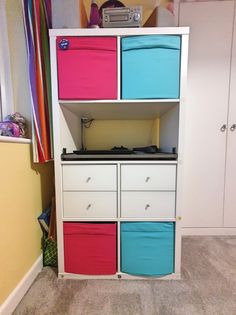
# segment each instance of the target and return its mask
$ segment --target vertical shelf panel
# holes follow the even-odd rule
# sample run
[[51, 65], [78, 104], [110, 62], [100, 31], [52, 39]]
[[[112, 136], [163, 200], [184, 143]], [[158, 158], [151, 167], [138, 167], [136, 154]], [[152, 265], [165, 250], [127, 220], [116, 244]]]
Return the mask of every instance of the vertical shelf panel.
[[62, 115], [60, 107], [58, 100], [58, 85], [57, 68], [56, 45], [56, 36], [50, 36], [50, 53], [51, 73], [52, 95], [53, 124], [53, 133], [54, 155], [54, 160], [55, 182], [55, 194], [56, 200], [57, 234], [57, 240], [58, 262], [58, 273], [60, 274], [64, 273], [64, 249], [63, 242], [64, 244], [63, 232], [63, 228], [62, 213], [63, 209], [62, 190], [62, 171], [60, 162], [61, 146], [61, 135], [60, 131], [61, 127], [60, 119], [60, 115]]
[[119, 36], [117, 36], [117, 96], [118, 102], [121, 98], [121, 78], [122, 80], [121, 73], [121, 50], [120, 52], [121, 43], [120, 45], [121, 37]]

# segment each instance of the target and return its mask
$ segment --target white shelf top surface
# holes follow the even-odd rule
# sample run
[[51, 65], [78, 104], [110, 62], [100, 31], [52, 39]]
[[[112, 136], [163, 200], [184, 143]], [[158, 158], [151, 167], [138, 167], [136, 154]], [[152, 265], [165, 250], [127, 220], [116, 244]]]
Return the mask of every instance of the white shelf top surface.
[[179, 104], [179, 99], [166, 99], [164, 100], [151, 100], [123, 101], [125, 100], [117, 101], [115, 100], [109, 101], [59, 101], [60, 105], [65, 108], [66, 108], [75, 114], [80, 117], [88, 117], [96, 119], [112, 119], [116, 120], [125, 119], [154, 119], [160, 117], [171, 109], [175, 106]]
[[116, 36], [149, 35], [153, 34], [162, 35], [185, 35], [189, 34], [189, 27], [143, 27], [139, 28], [97, 28], [99, 29], [91, 28], [85, 28], [63, 29], [50, 29], [49, 32], [50, 36]]
[[63, 165], [77, 165], [75, 164], [82, 165], [80, 164], [84, 165], [88, 164], [97, 165], [103, 164], [107, 165], [108, 164], [115, 165], [119, 164], [124, 165], [130, 164], [137, 165], [135, 164], [141, 165], [139, 164], [150, 165], [157, 165], [155, 164], [166, 165], [170, 164], [173, 165], [177, 165], [179, 161], [175, 160], [112, 160], [114, 161], [108, 160], [94, 160], [74, 161], [61, 161], [60, 159], [60, 164]]
[[120, 222], [142, 222], [151, 222], [149, 221], [161, 222], [165, 221], [166, 222], [176, 222], [176, 218], [152, 218], [154, 217], [147, 218], [139, 217], [141, 218], [134, 217], [136, 218], [129, 218], [125, 217], [119, 218], [96, 218], [98, 217], [90, 218], [83, 218], [79, 217], [75, 218], [64, 218], [63, 216], [62, 220], [65, 222], [77, 222], [79, 221], [84, 222], [91, 222], [96, 221], [101, 222], [105, 221]]

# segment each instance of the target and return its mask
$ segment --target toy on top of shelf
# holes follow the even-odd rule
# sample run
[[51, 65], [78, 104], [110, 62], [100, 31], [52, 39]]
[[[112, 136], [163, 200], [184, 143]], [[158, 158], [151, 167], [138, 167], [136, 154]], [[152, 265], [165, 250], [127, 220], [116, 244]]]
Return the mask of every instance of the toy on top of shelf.
[[100, 22], [100, 16], [98, 7], [97, 2], [96, 0], [92, 0], [91, 3], [90, 16], [89, 20], [88, 27], [93, 28], [99, 28]]
[[105, 2], [101, 5], [101, 6], [99, 10], [100, 16], [102, 15], [102, 10], [105, 8], [112, 8], [125, 7], [125, 6], [121, 1], [113, 0], [109, 0]]

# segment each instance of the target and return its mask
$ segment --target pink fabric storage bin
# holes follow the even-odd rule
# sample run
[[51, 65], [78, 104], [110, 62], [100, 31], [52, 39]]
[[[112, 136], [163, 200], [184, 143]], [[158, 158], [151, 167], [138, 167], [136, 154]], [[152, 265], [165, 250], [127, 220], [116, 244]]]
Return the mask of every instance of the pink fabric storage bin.
[[67, 222], [63, 224], [64, 232], [64, 252], [65, 272], [78, 274], [97, 275], [108, 275], [116, 273], [116, 223], [75, 223]]
[[[115, 37], [57, 37], [57, 52], [58, 74], [58, 81], [59, 99], [66, 99], [91, 100], [98, 99], [117, 99], [117, 42]], [[66, 45], [62, 48], [61, 44], [62, 40], [66, 41]]]

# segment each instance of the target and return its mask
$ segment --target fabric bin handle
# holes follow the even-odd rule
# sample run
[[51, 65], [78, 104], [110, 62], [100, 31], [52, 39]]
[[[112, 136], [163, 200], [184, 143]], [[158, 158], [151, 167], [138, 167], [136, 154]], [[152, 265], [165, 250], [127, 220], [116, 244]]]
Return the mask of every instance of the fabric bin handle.
[[152, 36], [140, 36], [126, 37], [122, 39], [122, 51], [134, 50], [141, 49], [145, 49], [160, 48], [169, 49], [180, 50], [180, 36], [160, 35], [154, 35]]

